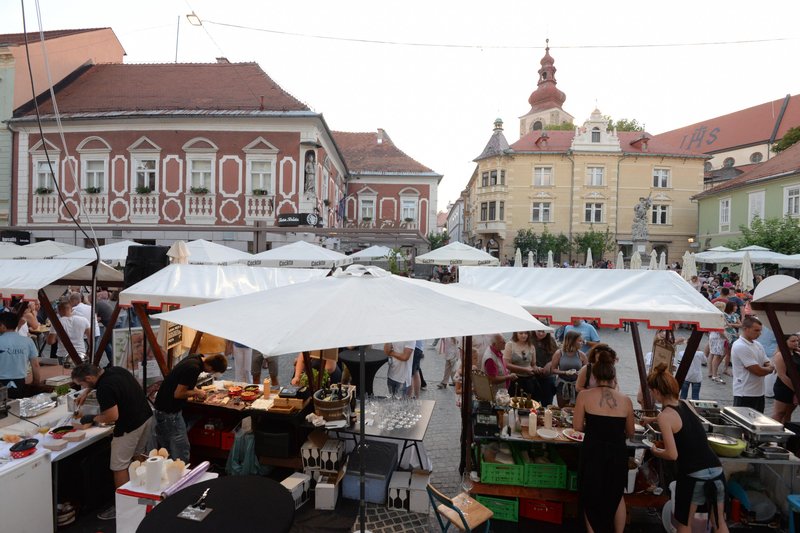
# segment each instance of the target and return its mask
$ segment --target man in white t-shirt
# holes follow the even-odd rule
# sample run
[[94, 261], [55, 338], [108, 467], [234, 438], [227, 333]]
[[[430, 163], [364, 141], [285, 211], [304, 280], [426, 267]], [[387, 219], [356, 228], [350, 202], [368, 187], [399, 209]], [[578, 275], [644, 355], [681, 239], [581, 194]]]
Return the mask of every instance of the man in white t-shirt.
[[390, 395], [405, 396], [409, 387], [412, 382], [412, 374], [413, 356], [416, 344], [415, 340], [400, 342], [390, 343], [384, 344], [384, 351], [389, 358], [388, 360], [389, 366], [387, 376], [387, 384]]
[[[66, 332], [69, 339], [81, 359], [85, 359], [86, 355], [86, 345], [84, 340], [90, 333], [90, 324], [85, 318], [73, 315], [73, 307], [68, 300], [62, 300], [58, 304], [59, 321]], [[53, 327], [47, 338], [47, 343], [51, 345], [58, 342], [57, 355], [59, 361], [66, 361], [69, 356], [67, 351], [62, 342], [59, 341], [57, 334]]]
[[763, 413], [765, 405], [765, 377], [775, 371], [771, 361], [767, 358], [764, 348], [756, 339], [761, 335], [762, 325], [758, 319], [752, 316], [743, 318], [739, 337], [733, 344], [731, 350], [731, 361], [733, 369], [733, 386], [734, 406], [740, 406], [749, 407]]
[[90, 320], [92, 316], [91, 311], [91, 306], [85, 303], [84, 302], [81, 293], [77, 292], [72, 292], [69, 296], [70, 305], [73, 307], [73, 315], [82, 317], [87, 320], [90, 324], [94, 323], [94, 337], [96, 341], [95, 345], [99, 342], [100, 332], [100, 323], [96, 315], [94, 321]]

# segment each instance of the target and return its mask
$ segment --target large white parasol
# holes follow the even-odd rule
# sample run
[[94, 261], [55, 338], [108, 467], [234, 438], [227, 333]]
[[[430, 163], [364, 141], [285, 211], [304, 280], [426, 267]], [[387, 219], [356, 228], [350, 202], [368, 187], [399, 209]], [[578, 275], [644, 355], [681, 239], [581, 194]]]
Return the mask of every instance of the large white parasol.
[[630, 270], [640, 270], [642, 267], [642, 263], [640, 251], [634, 250], [631, 257], [630, 264]]
[[167, 252], [167, 256], [170, 257], [173, 264], [178, 264], [185, 265], [189, 263], [189, 258], [191, 254], [184, 240], [178, 240], [172, 244]]
[[742, 288], [746, 291], [752, 291], [754, 287], [754, 275], [749, 251], [745, 252], [743, 260], [741, 265], [740, 276], [742, 283]]
[[667, 270], [666, 263], [666, 255], [664, 251], [662, 251], [659, 258], [658, 269], [661, 270]]
[[592, 250], [589, 246], [586, 251], [586, 265], [585, 263], [586, 268], [591, 268], [593, 267], [593, 263]]
[[697, 270], [695, 261], [694, 256], [690, 251], [686, 251], [683, 256], [683, 266], [681, 272], [682, 277], [687, 281], [691, 281], [692, 277], [697, 276]]
[[522, 254], [520, 248], [517, 248], [515, 254], [515, 258], [514, 267], [520, 268], [523, 266], [522, 263]]
[[499, 266], [499, 260], [485, 251], [473, 247], [460, 242], [454, 242], [424, 254], [416, 256], [415, 260], [415, 264], [450, 265], [481, 266]]
[[251, 266], [262, 266], [296, 268], [330, 268], [345, 265], [352, 263], [352, 258], [335, 251], [303, 241], [296, 242], [253, 255], [250, 259], [241, 262]]
[[658, 268], [658, 258], [656, 250], [652, 250], [650, 254], [650, 259], [648, 269], [651, 270], [657, 270]]
[[548, 250], [547, 264], [547, 268], [554, 268], [554, 259], [552, 250]]
[[528, 267], [530, 268], [534, 268], [535, 266], [535, 261], [533, 252], [530, 249], [528, 252]]
[[[106, 244], [98, 247], [101, 261], [114, 265], [115, 264], [124, 265], [126, 261], [128, 253], [128, 249], [132, 246], [141, 246], [141, 244], [128, 240]], [[60, 259], [96, 259], [96, 254], [94, 248], [87, 248], [67, 253], [57, 257]]]
[[617, 260], [615, 265], [615, 269], [623, 269], [625, 268], [624, 261], [624, 255], [622, 251], [619, 251], [617, 256]]

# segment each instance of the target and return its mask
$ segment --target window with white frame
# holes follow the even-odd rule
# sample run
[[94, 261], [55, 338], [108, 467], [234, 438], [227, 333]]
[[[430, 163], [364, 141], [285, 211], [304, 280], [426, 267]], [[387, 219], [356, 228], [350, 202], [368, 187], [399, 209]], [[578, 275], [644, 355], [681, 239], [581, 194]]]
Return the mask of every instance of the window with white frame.
[[599, 143], [601, 139], [601, 133], [599, 127], [594, 127], [591, 133], [591, 142], [594, 143]]
[[84, 160], [84, 179], [83, 181], [84, 189], [89, 189], [102, 190], [105, 184], [106, 166], [106, 160], [98, 160], [90, 159], [88, 160]]
[[504, 220], [504, 201], [499, 201], [498, 204], [498, 220]]
[[213, 160], [210, 158], [193, 158], [188, 161], [189, 165], [190, 185], [190, 190], [192, 189], [199, 190], [204, 189], [208, 191], [212, 191], [212, 176]]
[[367, 221], [374, 220], [375, 216], [375, 198], [361, 198], [360, 201], [360, 219]]
[[[50, 165], [46, 159], [36, 161], [36, 180], [35, 185], [37, 189], [47, 189], [55, 191], [54, 181], [51, 177]], [[58, 164], [56, 161], [52, 161], [52, 168], [56, 183], [58, 180]]]
[[491, 201], [493, 202], [489, 202], [489, 209], [488, 220], [492, 221], [496, 220], [497, 210], [497, 206], [495, 201]]
[[730, 232], [730, 218], [731, 198], [724, 198], [719, 201], [719, 232], [721, 233]]
[[800, 216], [800, 185], [792, 185], [784, 188], [784, 214], [795, 217]]
[[157, 158], [134, 158], [134, 190], [142, 191], [145, 189], [152, 191], [156, 190], [157, 168]]
[[603, 220], [603, 203], [595, 202], [585, 203], [585, 212], [584, 223], [601, 223]]
[[487, 220], [488, 204], [487, 202], [483, 202], [481, 203], [480, 214], [480, 219], [481, 221], [485, 221]]
[[553, 171], [552, 167], [548, 166], [538, 166], [534, 168], [534, 177], [533, 181], [534, 186], [539, 187], [545, 187], [553, 185]]
[[758, 191], [756, 192], [749, 193], [748, 198], [748, 226], [751, 226], [753, 220], [757, 217], [763, 220], [764, 218], [764, 213], [765, 191]]
[[653, 170], [653, 188], [670, 188], [670, 170], [668, 169], [658, 168]]
[[655, 225], [665, 225], [669, 223], [669, 213], [670, 209], [668, 205], [653, 205], [652, 208], [651, 223]]
[[506, 173], [506, 171], [504, 170], [500, 170], [500, 185], [505, 185], [506, 183], [505, 179]]
[[250, 192], [257, 194], [271, 194], [274, 192], [273, 187], [273, 161], [265, 159], [253, 159], [248, 161], [248, 168], [250, 187]]
[[493, 169], [490, 173], [490, 179], [489, 183], [491, 187], [498, 184], [498, 171]]
[[596, 166], [587, 167], [587, 186], [604, 186], [604, 167]]
[[551, 202], [534, 202], [532, 209], [532, 222], [539, 223], [543, 223], [552, 222], [551, 213]]
[[401, 219], [405, 221], [416, 221], [417, 203], [417, 199], [401, 199]]
[[489, 173], [487, 170], [486, 172], [482, 172], [481, 182], [481, 186], [486, 188], [489, 184]]

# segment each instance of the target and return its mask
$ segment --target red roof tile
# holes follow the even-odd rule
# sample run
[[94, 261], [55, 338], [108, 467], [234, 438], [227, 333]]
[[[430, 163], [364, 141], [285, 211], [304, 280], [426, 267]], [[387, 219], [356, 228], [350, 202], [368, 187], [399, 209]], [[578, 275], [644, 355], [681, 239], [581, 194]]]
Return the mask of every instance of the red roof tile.
[[[767, 142], [771, 137], [785, 99], [781, 98], [776, 100], [707, 120], [657, 135], [656, 139], [687, 149], [701, 150], [705, 153], [714, 153], [729, 150], [733, 148]], [[777, 131], [776, 140], [780, 139], [788, 129], [800, 125], [800, 94], [789, 97], [789, 102]]]
[[373, 173], [417, 173], [436, 174], [433, 170], [423, 165], [400, 150], [382, 128], [376, 132], [333, 132], [333, 137], [343, 156], [350, 171], [354, 173], [366, 174]]
[[437, 227], [440, 227], [447, 228], [448, 214], [447, 212], [440, 212], [438, 213], [437, 214]]
[[773, 157], [769, 160], [753, 166], [750, 170], [701, 193], [692, 198], [702, 198], [747, 185], [753, 182], [765, 179], [776, 178], [794, 173], [796, 174], [800, 173], [800, 141]]
[[[309, 111], [308, 107], [281, 88], [255, 63], [180, 64], [106, 64], [90, 66], [56, 91], [59, 110], [62, 114], [178, 110], [260, 110], [262, 96], [264, 111]], [[39, 105], [42, 114], [52, 113], [52, 104], [48, 98]], [[34, 115], [33, 110], [27, 109], [22, 114]]]
[[[79, 29], [63, 30], [45, 31], [44, 36], [45, 40], [53, 39], [83, 33], [92, 32], [110, 28], [91, 28], [87, 29]], [[25, 33], [17, 33], [15, 34], [0, 34], [0, 45], [15, 46], [23, 45], [25, 40]], [[28, 43], [40, 42], [40, 36], [39, 32], [28, 32]]]
[[[671, 155], [702, 157], [701, 153], [684, 150], [643, 132], [618, 132], [622, 152], [630, 154]], [[553, 131], [546, 131], [547, 136], [546, 141], [543, 137], [543, 131], [532, 131], [526, 134], [510, 147], [516, 152], [565, 152], [571, 149], [574, 134], [574, 130], [557, 130]], [[647, 138], [647, 149], [643, 150], [644, 142], [639, 142], [645, 134]]]

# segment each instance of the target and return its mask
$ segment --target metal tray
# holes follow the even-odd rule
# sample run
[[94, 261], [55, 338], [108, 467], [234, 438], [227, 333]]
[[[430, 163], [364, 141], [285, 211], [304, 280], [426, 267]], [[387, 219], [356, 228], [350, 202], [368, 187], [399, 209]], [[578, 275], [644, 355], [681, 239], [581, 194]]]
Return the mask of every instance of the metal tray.
[[723, 414], [746, 429], [755, 433], [760, 433], [779, 434], [784, 432], [784, 428], [782, 424], [749, 407], [741, 407], [729, 406], [723, 408]]

